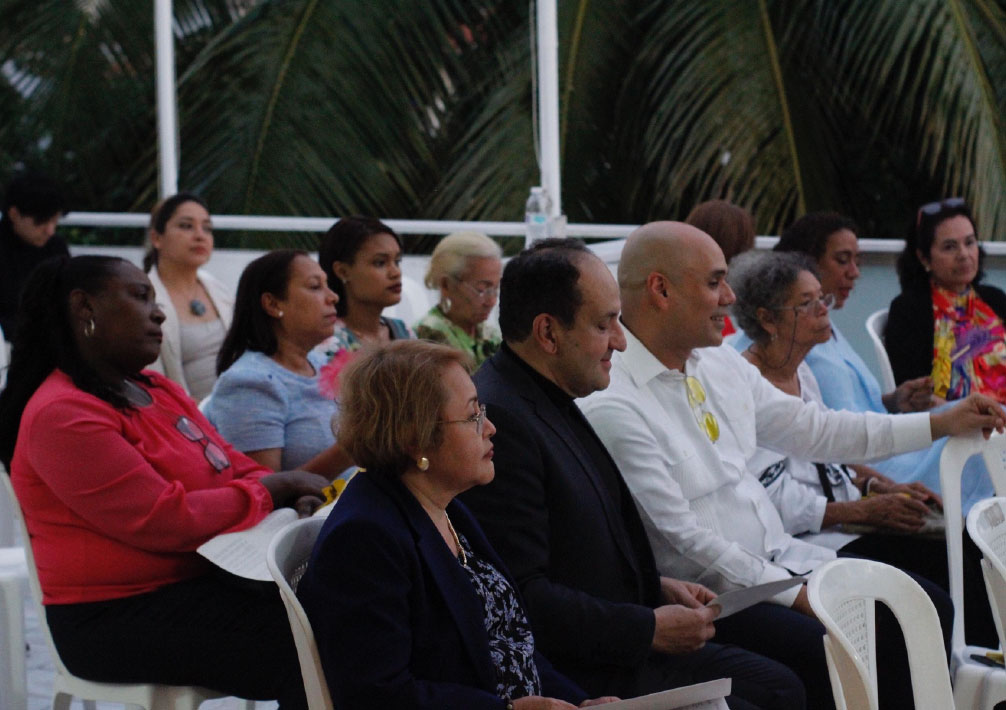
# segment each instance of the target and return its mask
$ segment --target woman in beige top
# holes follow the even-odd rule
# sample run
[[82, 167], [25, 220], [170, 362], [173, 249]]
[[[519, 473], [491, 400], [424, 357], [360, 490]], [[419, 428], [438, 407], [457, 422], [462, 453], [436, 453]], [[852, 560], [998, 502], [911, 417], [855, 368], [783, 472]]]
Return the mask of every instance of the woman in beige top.
[[149, 231], [150, 248], [144, 259], [144, 265], [166, 317], [163, 327], [164, 337], [159, 358], [150, 368], [161, 372], [184, 387], [193, 399], [199, 401], [209, 394], [216, 379], [216, 357], [232, 318], [233, 298], [231, 291], [202, 268], [210, 258], [213, 248], [212, 224], [207, 206], [199, 196], [188, 193], [179, 193], [163, 201], [153, 210]]

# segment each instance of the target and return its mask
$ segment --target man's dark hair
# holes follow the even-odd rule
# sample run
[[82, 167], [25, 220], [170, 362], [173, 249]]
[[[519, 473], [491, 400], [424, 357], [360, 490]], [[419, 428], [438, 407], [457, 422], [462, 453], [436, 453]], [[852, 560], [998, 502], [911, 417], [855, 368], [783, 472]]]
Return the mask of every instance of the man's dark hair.
[[55, 182], [43, 175], [31, 172], [25, 172], [15, 176], [5, 189], [2, 205], [2, 214], [6, 220], [10, 206], [15, 206], [22, 215], [30, 217], [38, 221], [46, 221], [57, 215], [67, 211], [66, 202], [62, 192]]
[[546, 313], [555, 317], [564, 328], [571, 328], [583, 299], [578, 284], [580, 274], [578, 263], [586, 255], [591, 253], [582, 240], [571, 238], [561, 239], [551, 238], [536, 241], [528, 248], [510, 260], [503, 271], [500, 290], [499, 323], [503, 339], [513, 343], [522, 342], [530, 335], [534, 319], [540, 314]]

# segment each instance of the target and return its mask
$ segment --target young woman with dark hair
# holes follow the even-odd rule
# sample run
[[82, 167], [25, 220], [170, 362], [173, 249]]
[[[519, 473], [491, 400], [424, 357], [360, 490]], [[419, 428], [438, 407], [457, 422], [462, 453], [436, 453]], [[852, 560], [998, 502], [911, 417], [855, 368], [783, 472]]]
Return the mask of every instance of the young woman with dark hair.
[[158, 355], [164, 318], [147, 275], [131, 264], [118, 258], [88, 256], [51, 260], [40, 265], [26, 285], [6, 390], [0, 395], [0, 459], [6, 465], [26, 521], [42, 587], [48, 622], [60, 658], [75, 675], [95, 681], [196, 685], [251, 699], [279, 699], [283, 708], [307, 708], [298, 662], [286, 615], [275, 588], [252, 586], [211, 568], [194, 550], [213, 536], [250, 527], [282, 504], [310, 510], [328, 481], [308, 472], [273, 473], [233, 449], [215, 430], [178, 385], [146, 368]]
[[363, 216], [351, 216], [340, 219], [320, 240], [319, 262], [327, 277], [329, 286], [338, 296], [338, 322], [333, 337], [322, 345], [321, 351], [330, 359], [341, 351], [354, 351], [367, 344], [414, 337], [413, 333], [403, 321], [382, 316], [383, 309], [400, 303], [402, 291], [402, 245], [399, 236], [389, 227], [377, 219]]

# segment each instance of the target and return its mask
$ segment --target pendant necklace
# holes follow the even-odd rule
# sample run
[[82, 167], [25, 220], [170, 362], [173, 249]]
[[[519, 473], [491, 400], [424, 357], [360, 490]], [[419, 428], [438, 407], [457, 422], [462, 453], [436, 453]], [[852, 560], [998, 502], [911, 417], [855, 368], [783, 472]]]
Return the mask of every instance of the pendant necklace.
[[455, 542], [458, 549], [458, 555], [461, 565], [467, 567], [467, 556], [465, 551], [461, 544], [458, 536], [445, 510], [445, 516], [449, 530]]

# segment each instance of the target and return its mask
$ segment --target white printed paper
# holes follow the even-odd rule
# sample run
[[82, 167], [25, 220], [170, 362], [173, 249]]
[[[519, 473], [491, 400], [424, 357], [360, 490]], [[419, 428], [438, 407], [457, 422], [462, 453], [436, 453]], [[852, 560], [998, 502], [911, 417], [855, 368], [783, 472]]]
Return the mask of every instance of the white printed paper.
[[799, 584], [805, 583], [807, 578], [800, 576], [795, 576], [791, 578], [726, 592], [709, 602], [705, 606], [721, 606], [721, 612], [717, 618], [722, 619], [762, 601], [766, 601], [777, 594]]
[[608, 710], [729, 710], [724, 698], [731, 692], [732, 683], [729, 677], [660, 692], [599, 706]]

